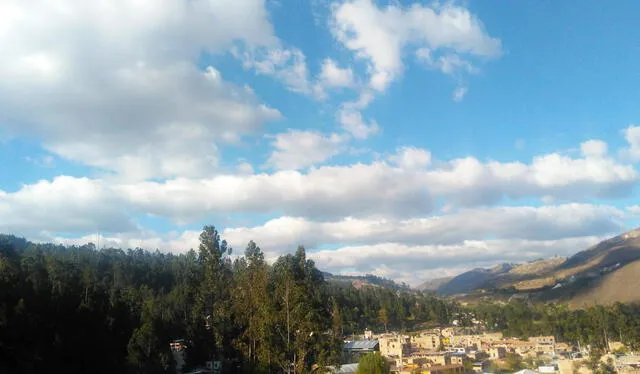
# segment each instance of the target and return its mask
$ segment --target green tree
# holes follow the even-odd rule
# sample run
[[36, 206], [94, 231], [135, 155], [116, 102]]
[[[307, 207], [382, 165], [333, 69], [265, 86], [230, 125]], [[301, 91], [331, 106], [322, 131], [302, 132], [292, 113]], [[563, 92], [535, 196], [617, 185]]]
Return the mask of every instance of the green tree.
[[383, 308], [380, 309], [378, 315], [379, 322], [383, 324], [385, 329], [385, 332], [387, 332], [387, 326], [389, 322], [389, 317], [387, 309], [383, 307]]
[[513, 372], [518, 371], [524, 368], [524, 365], [521, 356], [517, 354], [509, 353], [505, 356], [505, 363], [506, 369]]
[[377, 352], [373, 353], [369, 353], [365, 355], [361, 356], [360, 360], [358, 365], [357, 374], [388, 374], [389, 372], [390, 366], [386, 359], [381, 355]]
[[231, 265], [227, 256], [231, 254], [232, 250], [220, 236], [214, 226], [205, 226], [200, 234], [199, 259], [204, 269], [204, 278], [199, 289], [199, 299], [200, 307], [195, 310], [201, 316], [201, 321], [210, 332], [213, 339], [209, 354], [213, 357], [220, 358], [224, 356], [227, 348], [231, 347], [230, 337], [227, 333], [230, 326], [231, 312], [230, 298], [231, 276]]

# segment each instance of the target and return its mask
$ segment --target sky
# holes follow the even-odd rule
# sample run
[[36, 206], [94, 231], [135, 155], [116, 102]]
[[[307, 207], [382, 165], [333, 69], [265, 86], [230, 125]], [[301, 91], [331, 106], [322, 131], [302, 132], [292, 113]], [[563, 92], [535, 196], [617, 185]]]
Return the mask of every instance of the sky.
[[480, 1], [268, 0], [7, 0], [0, 2], [0, 232], [68, 245], [92, 242], [100, 247], [143, 248], [181, 254], [196, 246], [202, 225], [214, 224], [239, 255], [253, 239], [271, 260], [303, 244], [319, 269], [338, 274], [374, 274], [413, 285], [480, 266], [568, 255], [640, 224], [640, 205], [635, 195], [640, 178], [640, 30], [637, 26], [638, 1], [561, 1], [495, 2]]

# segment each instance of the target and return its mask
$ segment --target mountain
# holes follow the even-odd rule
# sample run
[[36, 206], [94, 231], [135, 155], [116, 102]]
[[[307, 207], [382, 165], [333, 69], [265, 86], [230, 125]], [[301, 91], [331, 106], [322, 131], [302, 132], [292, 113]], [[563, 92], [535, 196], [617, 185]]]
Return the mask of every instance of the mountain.
[[435, 292], [447, 296], [465, 294], [465, 297], [479, 296], [486, 297], [511, 297], [518, 294], [530, 298], [542, 300], [564, 300], [576, 307], [586, 306], [601, 303], [640, 301], [640, 282], [635, 275], [640, 269], [640, 229], [636, 229], [603, 241], [568, 258], [558, 257], [533, 261], [519, 265], [505, 264], [489, 269], [476, 269], [463, 273], [440, 285]]
[[570, 298], [570, 306], [574, 308], [582, 308], [592, 306], [597, 304], [602, 305], [612, 304], [616, 302], [628, 303], [640, 301], [640, 277], [637, 276], [640, 274], [640, 261], [633, 261], [618, 270], [605, 275], [601, 279], [597, 279], [586, 287], [576, 295]]
[[410, 290], [409, 286], [405, 284], [399, 284], [391, 280], [373, 275], [370, 274], [350, 276], [346, 275], [336, 275], [326, 272], [322, 272], [324, 279], [329, 282], [344, 283], [349, 283], [357, 289], [368, 286], [373, 287], [380, 287], [387, 288], [398, 291], [399, 290], [403, 291]]
[[444, 295], [450, 295], [470, 292], [480, 288], [491, 287], [490, 284], [502, 275], [506, 273], [513, 268], [512, 264], [503, 263], [488, 269], [482, 268], [477, 268], [461, 274], [452, 278], [450, 281], [443, 284], [437, 289], [437, 293]]
[[436, 278], [426, 281], [423, 283], [417, 286], [416, 289], [420, 291], [436, 291], [443, 285], [449, 282], [454, 278], [452, 277], [444, 277], [440, 278]]

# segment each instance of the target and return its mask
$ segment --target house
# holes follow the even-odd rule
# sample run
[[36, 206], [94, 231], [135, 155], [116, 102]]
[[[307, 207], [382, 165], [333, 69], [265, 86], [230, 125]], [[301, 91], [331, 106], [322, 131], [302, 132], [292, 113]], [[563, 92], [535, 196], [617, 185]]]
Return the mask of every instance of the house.
[[551, 374], [558, 372], [558, 368], [554, 365], [547, 365], [543, 366], [539, 366], [538, 368], [538, 372], [540, 373]]
[[424, 332], [416, 336], [413, 336], [409, 339], [412, 346], [417, 348], [430, 350], [434, 350], [434, 351], [439, 349], [442, 342], [440, 336], [440, 335], [434, 333], [428, 332]]
[[364, 338], [365, 340], [369, 340], [373, 339], [373, 334], [371, 330], [367, 329], [365, 329], [364, 332]]
[[473, 371], [477, 373], [481, 373], [485, 372], [489, 369], [490, 365], [489, 361], [478, 361], [473, 363]]
[[358, 362], [361, 356], [368, 353], [375, 352], [380, 350], [380, 345], [378, 340], [357, 340], [355, 341], [348, 341], [344, 343], [343, 350], [343, 362], [349, 363]]
[[464, 367], [461, 365], [438, 365], [436, 366], [432, 366], [421, 370], [422, 374], [464, 374]]
[[506, 355], [506, 351], [505, 347], [499, 346], [498, 347], [494, 347], [490, 348], [488, 352], [491, 359], [501, 359], [505, 357]]
[[409, 339], [405, 336], [389, 335], [386, 335], [378, 337], [379, 347], [380, 352], [382, 356], [389, 357], [394, 357], [399, 356], [402, 354], [407, 354], [410, 348]]

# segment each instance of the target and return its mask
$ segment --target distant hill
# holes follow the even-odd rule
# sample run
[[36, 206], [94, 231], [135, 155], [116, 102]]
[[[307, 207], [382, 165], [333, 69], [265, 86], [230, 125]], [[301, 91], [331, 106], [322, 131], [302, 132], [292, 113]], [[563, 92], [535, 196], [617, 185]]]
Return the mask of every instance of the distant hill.
[[477, 268], [461, 274], [452, 278], [450, 281], [443, 284], [437, 289], [437, 293], [444, 295], [450, 295], [470, 292], [482, 288], [492, 288], [491, 284], [502, 275], [507, 273], [513, 268], [512, 264], [503, 263], [489, 269], [481, 268]]
[[429, 280], [421, 284], [416, 287], [415, 288], [420, 291], [436, 291], [443, 285], [449, 282], [454, 278], [452, 277], [444, 277], [440, 278], [437, 278]]
[[574, 308], [580, 308], [592, 306], [597, 304], [602, 305], [608, 305], [617, 302], [627, 303], [640, 301], [640, 265], [640, 261], [634, 261], [617, 270], [605, 275], [599, 279], [596, 279], [588, 284], [576, 295], [570, 298], [570, 306]]
[[341, 275], [335, 275], [327, 272], [323, 272], [324, 279], [327, 281], [332, 282], [348, 283], [352, 285], [357, 289], [368, 286], [373, 287], [382, 287], [397, 290], [410, 290], [410, 287], [406, 284], [399, 284], [391, 280], [373, 275], [370, 274], [353, 276]]
[[447, 296], [463, 294], [472, 299], [475, 294], [484, 298], [493, 296], [500, 297], [525, 296], [530, 299], [567, 301], [575, 307], [586, 306], [601, 303], [640, 301], [640, 277], [635, 276], [640, 272], [640, 228], [603, 241], [568, 258], [558, 257], [538, 260], [519, 265], [505, 264], [489, 269], [475, 269], [461, 274], [438, 286], [436, 293]]

